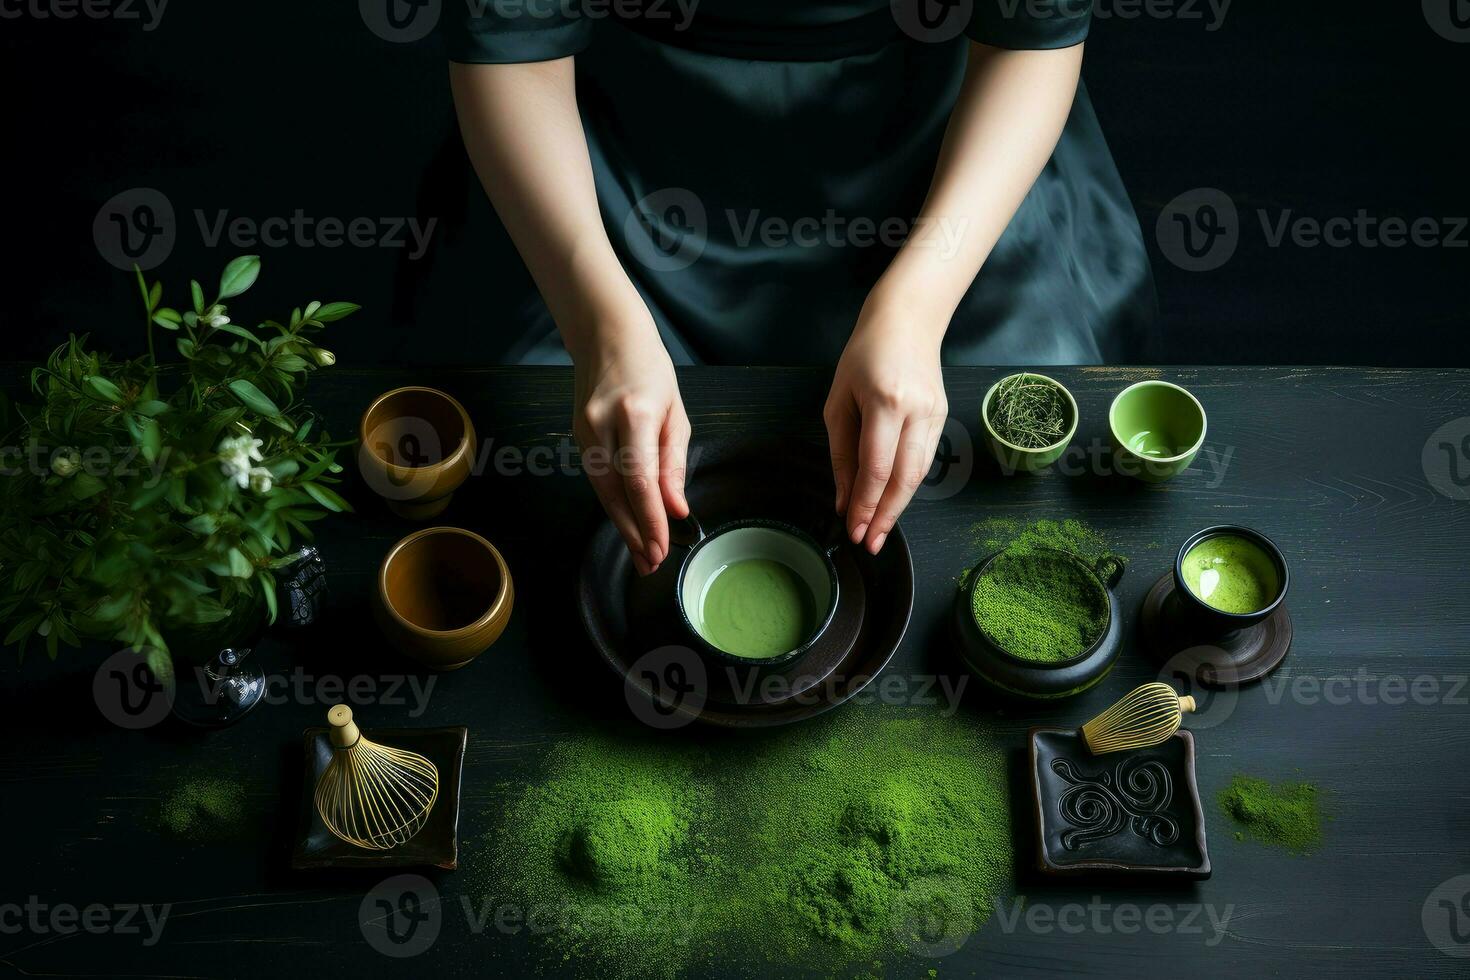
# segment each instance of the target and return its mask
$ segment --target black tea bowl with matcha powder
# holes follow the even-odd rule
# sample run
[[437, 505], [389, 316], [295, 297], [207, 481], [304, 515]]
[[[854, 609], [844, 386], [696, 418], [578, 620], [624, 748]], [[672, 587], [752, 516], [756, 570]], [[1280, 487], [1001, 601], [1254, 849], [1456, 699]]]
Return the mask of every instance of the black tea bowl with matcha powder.
[[1036, 700], [1062, 699], [1091, 688], [1107, 674], [1121, 651], [1120, 611], [1113, 591], [1124, 571], [1123, 559], [1109, 554], [1092, 563], [1072, 553], [1058, 549], [1017, 544], [988, 557], [970, 573], [956, 599], [954, 614], [962, 657], [973, 674], [992, 689], [1011, 697]]

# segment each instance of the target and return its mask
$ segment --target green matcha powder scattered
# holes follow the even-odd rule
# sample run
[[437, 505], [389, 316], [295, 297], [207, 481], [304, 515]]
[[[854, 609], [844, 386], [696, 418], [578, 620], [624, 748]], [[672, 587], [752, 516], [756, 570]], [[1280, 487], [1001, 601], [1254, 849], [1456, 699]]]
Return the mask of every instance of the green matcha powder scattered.
[[1242, 827], [1236, 838], [1247, 835], [1260, 842], [1281, 847], [1299, 853], [1310, 851], [1320, 845], [1322, 837], [1322, 820], [1316, 787], [1308, 783], [1282, 783], [1274, 786], [1264, 779], [1238, 774], [1219, 796], [1220, 806], [1224, 813]]
[[467, 863], [483, 876], [475, 885], [539, 919], [555, 960], [573, 959], [640, 974], [652, 971], [651, 957], [668, 973], [732, 949], [757, 948], [774, 963], [818, 967], [916, 950], [933, 933], [966, 936], [987, 919], [995, 897], [1009, 890], [1012, 858], [1006, 779], [1001, 751], [973, 720], [854, 712], [767, 739], [732, 741], [708, 750], [646, 739], [586, 737], [551, 749], [546, 776], [513, 801], [498, 831], [476, 843], [483, 853]]
[[193, 840], [199, 840], [227, 836], [239, 827], [245, 814], [243, 789], [235, 783], [221, 779], [202, 778], [188, 781], [180, 785], [161, 803], [158, 814], [162, 827], [176, 836]]

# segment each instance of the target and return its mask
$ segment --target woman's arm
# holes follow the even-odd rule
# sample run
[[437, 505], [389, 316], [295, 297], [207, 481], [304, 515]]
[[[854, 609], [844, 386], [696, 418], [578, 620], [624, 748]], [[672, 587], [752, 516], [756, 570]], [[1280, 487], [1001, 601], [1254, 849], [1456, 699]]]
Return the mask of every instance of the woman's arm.
[[837, 491], [837, 511], [846, 513], [849, 536], [876, 554], [929, 469], [947, 416], [947, 404], [940, 367], [940, 345], [953, 313], [1056, 147], [1074, 100], [1080, 75], [1082, 44], [1056, 50], [1006, 50], [972, 42], [965, 78], [945, 135], [931, 187], [915, 228], [871, 291], [841, 359], [825, 411]]
[[690, 431], [670, 360], [643, 300], [618, 261], [601, 220], [590, 159], [576, 101], [573, 57], [520, 64], [450, 64], [451, 83], [464, 143], [490, 199], [530, 271], [576, 365], [576, 411], [573, 428], [583, 451], [584, 466], [602, 503], [629, 546], [640, 573], [650, 572], [669, 554], [666, 511], [680, 518], [689, 512], [684, 497], [685, 460]]

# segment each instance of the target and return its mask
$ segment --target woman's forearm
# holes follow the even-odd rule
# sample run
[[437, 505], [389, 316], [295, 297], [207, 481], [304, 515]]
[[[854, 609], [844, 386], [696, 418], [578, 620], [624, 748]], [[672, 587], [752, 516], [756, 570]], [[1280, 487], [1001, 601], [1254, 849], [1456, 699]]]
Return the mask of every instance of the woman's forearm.
[[945, 135], [931, 187], [915, 228], [880, 280], [874, 293], [911, 312], [919, 308], [932, 315], [919, 318], [940, 334], [932, 339], [937, 343], [963, 297], [1055, 149], [1075, 99], [1082, 60], [1082, 44], [1065, 49], [1012, 51], [972, 43], [965, 78]]
[[646, 308], [617, 258], [601, 220], [592, 169], [575, 95], [574, 58], [523, 64], [450, 64], [451, 84], [463, 138], [470, 157], [490, 199], [532, 275], [574, 358], [589, 345], [615, 343], [619, 331], [652, 328]]

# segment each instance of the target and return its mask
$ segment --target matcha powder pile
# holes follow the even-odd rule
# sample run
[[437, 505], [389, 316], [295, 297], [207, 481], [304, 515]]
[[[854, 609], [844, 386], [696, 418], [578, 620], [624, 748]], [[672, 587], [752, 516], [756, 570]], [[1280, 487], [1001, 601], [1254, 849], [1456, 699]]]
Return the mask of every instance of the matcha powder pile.
[[163, 829], [178, 837], [190, 840], [202, 840], [226, 837], [238, 830], [245, 816], [244, 790], [237, 784], [223, 779], [205, 778], [190, 780], [179, 785], [160, 805], [157, 818]]
[[1301, 853], [1313, 850], [1322, 842], [1322, 819], [1316, 787], [1308, 783], [1283, 783], [1274, 786], [1264, 779], [1238, 774], [1218, 798], [1222, 811], [1242, 828], [1236, 835], [1238, 840], [1246, 835], [1260, 842], [1282, 847], [1292, 852]]
[[1107, 628], [1109, 613], [1108, 596], [1088, 567], [1109, 552], [1104, 537], [1079, 521], [1040, 521], [1025, 527], [1003, 518], [993, 518], [972, 527], [972, 536], [986, 552], [999, 551], [974, 589], [971, 599], [973, 617], [999, 647], [1018, 657], [1039, 662], [1061, 662], [1085, 651]]
[[544, 779], [522, 791], [471, 866], [493, 869], [481, 884], [497, 898], [539, 913], [552, 960], [583, 960], [595, 972], [670, 973], [734, 950], [760, 949], [772, 962], [818, 968], [838, 960], [872, 968], [884, 958], [954, 949], [986, 921], [996, 897], [1009, 892], [1012, 861], [1006, 778], [999, 745], [968, 719], [851, 711], [778, 736], [728, 743], [706, 752], [659, 740], [588, 737], [553, 748]]

